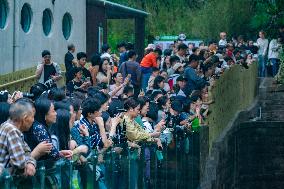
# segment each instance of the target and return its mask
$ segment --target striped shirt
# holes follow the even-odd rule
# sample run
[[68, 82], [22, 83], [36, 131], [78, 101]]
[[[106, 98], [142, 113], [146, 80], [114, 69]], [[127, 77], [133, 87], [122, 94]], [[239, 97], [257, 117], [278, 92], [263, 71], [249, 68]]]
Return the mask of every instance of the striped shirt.
[[[75, 140], [78, 145], [86, 145], [92, 148], [93, 149], [97, 147], [97, 146], [102, 147], [103, 147], [103, 145], [102, 138], [101, 138], [98, 126], [96, 123], [91, 124], [86, 118], [82, 117], [74, 126], [71, 130], [71, 135], [73, 140]], [[79, 130], [80, 125], [85, 125], [88, 129], [89, 133], [89, 137], [83, 136], [81, 136], [80, 129]]]
[[35, 159], [31, 157], [31, 151], [29, 147], [25, 141], [24, 142], [24, 137], [21, 131], [15, 126], [11, 124], [8, 119], [8, 121], [2, 124], [0, 130], [0, 167], [1, 169], [9, 167], [12, 167], [12, 170], [16, 169], [14, 170], [24, 169], [27, 163], [32, 163], [35, 167], [36, 165], [36, 161]]

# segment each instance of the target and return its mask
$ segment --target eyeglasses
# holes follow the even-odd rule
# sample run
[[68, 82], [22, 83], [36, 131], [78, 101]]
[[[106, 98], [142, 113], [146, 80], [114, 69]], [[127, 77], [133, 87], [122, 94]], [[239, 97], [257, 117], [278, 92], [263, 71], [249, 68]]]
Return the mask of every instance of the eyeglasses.
[[46, 59], [50, 59], [52, 57], [49, 55], [45, 55], [44, 58]]

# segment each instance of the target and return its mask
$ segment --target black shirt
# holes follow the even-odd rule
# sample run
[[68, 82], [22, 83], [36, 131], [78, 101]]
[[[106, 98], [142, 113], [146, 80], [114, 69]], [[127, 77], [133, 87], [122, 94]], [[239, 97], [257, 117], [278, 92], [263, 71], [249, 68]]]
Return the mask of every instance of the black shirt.
[[84, 80], [88, 77], [89, 77], [92, 84], [92, 80], [91, 77], [92, 79], [90, 71], [84, 67], [85, 68], [82, 68], [83, 75], [82, 73], [82, 79]]
[[72, 55], [73, 54], [68, 51], [65, 55], [65, 62], [66, 72], [72, 71], [71, 70], [73, 67], [72, 60], [73, 62], [74, 56]]
[[46, 65], [45, 63], [44, 68], [44, 81], [45, 83], [48, 79], [49, 80], [51, 75], [55, 76], [56, 74], [56, 70], [54, 66], [52, 65], [54, 64]]
[[72, 80], [70, 81], [69, 81], [67, 85], [67, 89], [70, 94], [77, 90], [77, 91], [84, 92], [84, 90], [79, 87], [84, 83], [81, 81], [77, 82], [73, 80]]

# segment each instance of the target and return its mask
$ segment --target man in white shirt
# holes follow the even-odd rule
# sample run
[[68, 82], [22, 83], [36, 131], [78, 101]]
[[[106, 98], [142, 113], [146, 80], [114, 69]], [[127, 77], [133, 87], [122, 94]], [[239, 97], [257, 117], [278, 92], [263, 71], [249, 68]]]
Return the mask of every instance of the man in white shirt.
[[227, 44], [226, 35], [227, 35], [226, 32], [221, 32], [220, 35], [220, 40], [218, 44], [219, 46], [219, 48], [225, 48]]
[[268, 44], [268, 39], [265, 38], [265, 33], [264, 31], [260, 31], [259, 33], [259, 37], [256, 44], [257, 45], [259, 49], [258, 50], [258, 65], [259, 63], [258, 70], [258, 76], [261, 77], [265, 77], [265, 71], [266, 59]]
[[272, 39], [270, 43], [269, 44], [268, 58], [270, 61], [272, 65], [272, 75], [273, 77], [277, 74], [279, 65], [279, 53], [281, 50], [282, 46], [280, 42], [281, 40], [281, 38], [275, 39], [276, 38]]

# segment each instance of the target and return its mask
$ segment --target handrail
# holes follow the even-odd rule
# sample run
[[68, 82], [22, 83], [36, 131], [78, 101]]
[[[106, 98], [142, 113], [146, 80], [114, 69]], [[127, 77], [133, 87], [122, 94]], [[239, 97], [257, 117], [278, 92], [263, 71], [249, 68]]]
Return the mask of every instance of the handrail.
[[7, 86], [16, 84], [27, 81], [32, 79], [36, 79], [36, 75], [35, 75], [28, 77], [24, 78], [14, 81], [7, 83], [3, 85], [0, 85], [0, 89], [1, 88], [7, 87]]

